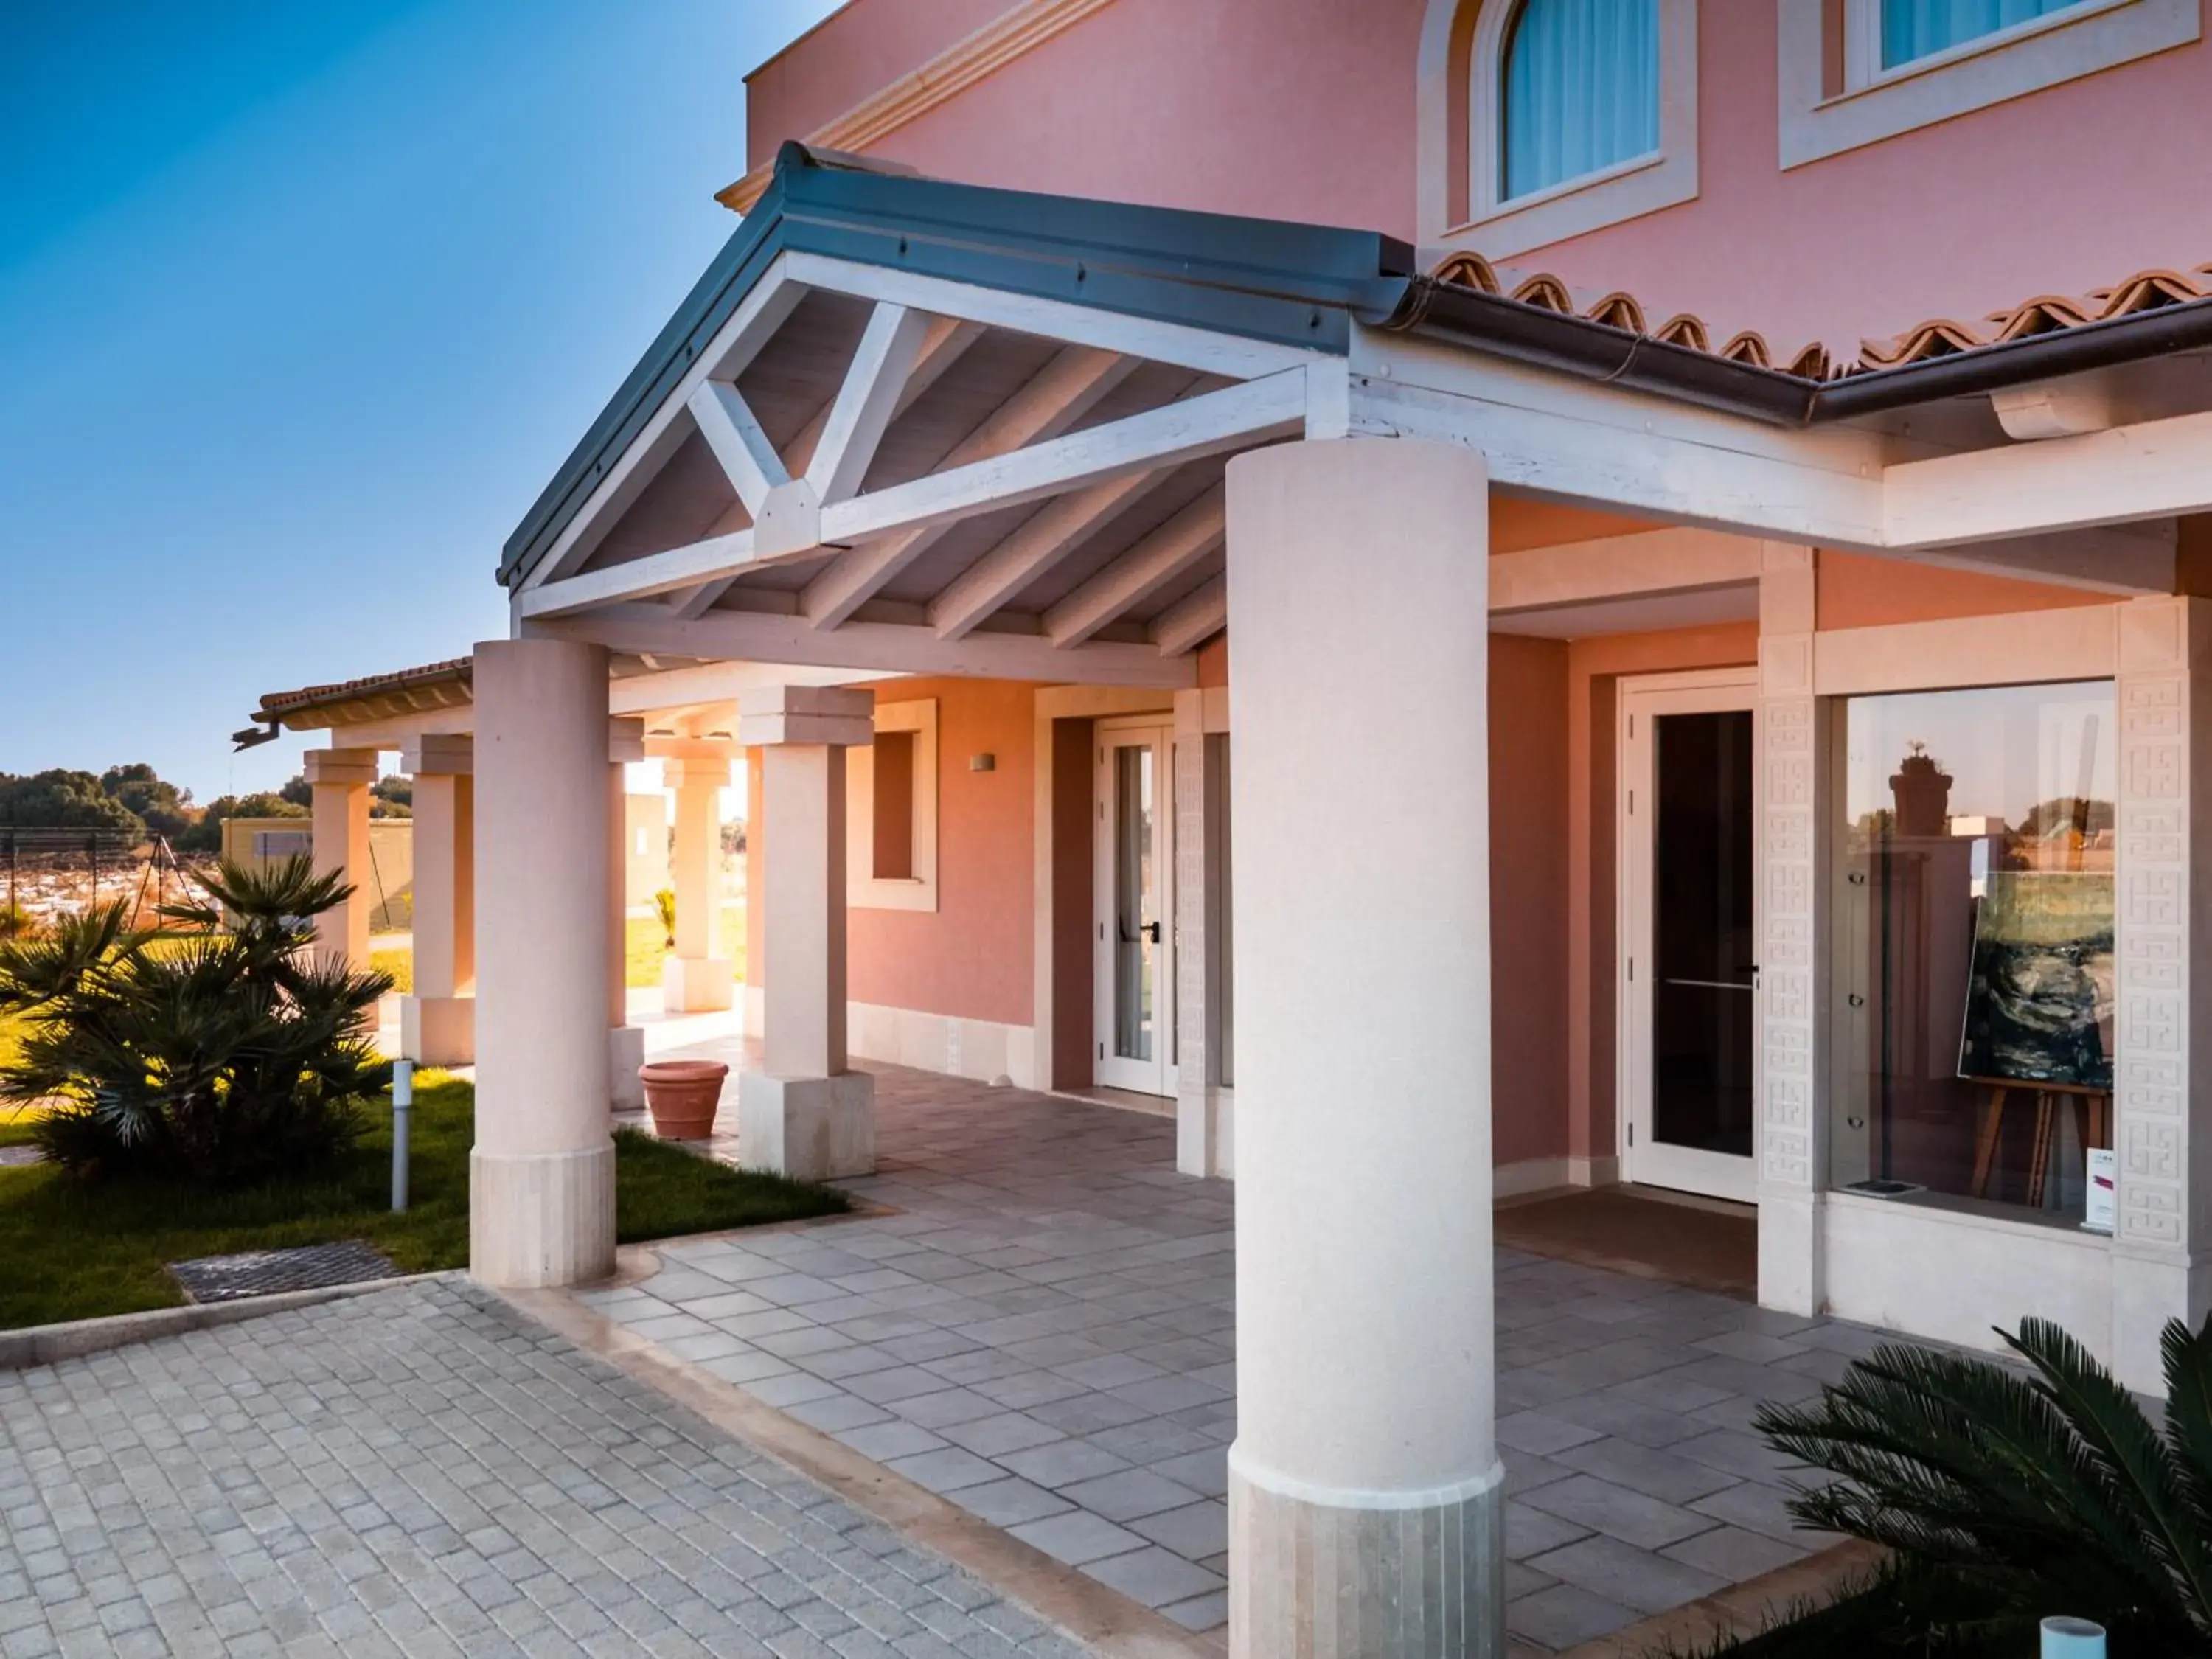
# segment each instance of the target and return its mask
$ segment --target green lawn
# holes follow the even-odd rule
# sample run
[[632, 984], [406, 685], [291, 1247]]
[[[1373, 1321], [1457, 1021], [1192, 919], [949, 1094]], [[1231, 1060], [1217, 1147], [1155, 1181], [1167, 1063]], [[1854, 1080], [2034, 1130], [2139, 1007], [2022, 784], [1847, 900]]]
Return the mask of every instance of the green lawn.
[[[626, 983], [632, 988], [655, 987], [661, 983], [663, 960], [666, 953], [664, 933], [657, 918], [633, 917], [627, 920], [626, 955]], [[391, 975], [396, 992], [405, 994], [412, 989], [411, 950], [406, 946], [379, 946], [372, 940], [371, 969]], [[745, 952], [744, 919], [741, 908], [724, 910], [716, 945], [720, 955], [734, 963], [737, 977], [743, 978]]]
[[[418, 1080], [412, 1135], [411, 1209], [402, 1216], [389, 1212], [389, 1109], [370, 1114], [375, 1128], [327, 1179], [220, 1194], [147, 1182], [78, 1184], [52, 1167], [0, 1168], [0, 1329], [176, 1304], [184, 1299], [162, 1264], [204, 1255], [360, 1237], [373, 1243], [406, 1272], [465, 1266], [467, 1259], [467, 1153], [472, 1137], [473, 1089], [465, 1082], [427, 1072]], [[822, 1215], [849, 1207], [836, 1191], [730, 1169], [627, 1129], [616, 1131], [620, 1238], [626, 1243]], [[28, 1120], [0, 1111], [0, 1145], [29, 1140]]]

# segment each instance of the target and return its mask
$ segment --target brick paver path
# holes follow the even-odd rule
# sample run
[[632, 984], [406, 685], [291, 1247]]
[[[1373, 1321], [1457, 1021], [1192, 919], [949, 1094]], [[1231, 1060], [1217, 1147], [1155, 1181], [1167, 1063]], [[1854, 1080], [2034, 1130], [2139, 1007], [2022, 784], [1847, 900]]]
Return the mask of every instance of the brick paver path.
[[[1194, 1630], [1224, 1619], [1226, 1449], [1234, 1434], [1232, 1185], [1175, 1174], [1172, 1120], [871, 1063], [878, 1080], [880, 1173], [849, 1188], [902, 1213], [665, 1248], [663, 1272], [634, 1288], [580, 1296], [604, 1314]], [[1723, 1297], [1501, 1249], [1497, 1255], [1499, 1437], [1509, 1476], [1509, 1629], [1524, 1645], [1562, 1650], [1798, 1559], [1832, 1540], [1796, 1532], [1786, 1513], [1780, 1462], [1748, 1430], [1756, 1401], [1807, 1398], [1879, 1339], [1863, 1328], [1769, 1313]], [[743, 1047], [723, 1042], [700, 1050], [742, 1062]]]
[[948, 1659], [948, 1656], [1075, 1659], [1079, 1652], [974, 1579], [923, 1553], [809, 1482], [459, 1281], [405, 1286], [24, 1371], [0, 1373], [0, 1654], [387, 1659], [495, 1659], [501, 1655], [809, 1659]]

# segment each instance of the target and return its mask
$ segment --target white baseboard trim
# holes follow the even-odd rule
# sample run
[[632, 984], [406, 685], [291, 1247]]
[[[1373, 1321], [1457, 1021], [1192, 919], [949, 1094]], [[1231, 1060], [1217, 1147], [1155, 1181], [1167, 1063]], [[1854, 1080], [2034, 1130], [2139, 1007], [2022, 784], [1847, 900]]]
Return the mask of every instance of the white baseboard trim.
[[[1004, 1079], [1018, 1088], [1039, 1088], [1034, 1028], [849, 1000], [848, 1006], [848, 1048], [850, 1059], [894, 1064], [989, 1083]], [[744, 1034], [756, 1040], [763, 1033], [764, 987], [749, 982], [744, 988]]]
[[1616, 1155], [1587, 1158], [1570, 1158], [1565, 1160], [1567, 1166], [1567, 1184], [1580, 1188], [1617, 1185], [1620, 1182], [1620, 1160]]

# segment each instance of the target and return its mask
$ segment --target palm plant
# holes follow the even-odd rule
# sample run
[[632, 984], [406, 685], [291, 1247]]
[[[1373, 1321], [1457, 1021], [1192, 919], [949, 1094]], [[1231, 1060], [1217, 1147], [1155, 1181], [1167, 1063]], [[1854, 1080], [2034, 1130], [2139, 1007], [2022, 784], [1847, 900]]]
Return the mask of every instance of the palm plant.
[[2090, 1618], [2107, 1626], [2116, 1653], [2200, 1653], [2212, 1649], [2212, 1317], [2195, 1333], [2177, 1319], [2164, 1328], [2161, 1347], [2167, 1398], [2162, 1434], [2132, 1395], [2060, 1327], [2035, 1319], [2002, 1338], [2030, 1369], [2027, 1376], [1980, 1359], [1900, 1346], [1882, 1346], [1814, 1402], [1760, 1407], [1754, 1424], [1774, 1447], [1843, 1479], [1817, 1488], [1800, 1487], [1790, 1507], [1804, 1524], [1879, 1542], [1954, 1595], [1932, 1600], [1922, 1640], [2027, 1652], [2037, 1619], [2057, 1612]]
[[259, 871], [227, 863], [202, 882], [203, 896], [162, 911], [200, 933], [155, 941], [128, 927], [124, 902], [62, 920], [46, 938], [0, 944], [0, 1012], [23, 1014], [28, 1026], [14, 1063], [0, 1068], [0, 1099], [43, 1103], [35, 1136], [47, 1158], [80, 1176], [147, 1171], [210, 1182], [234, 1183], [322, 1164], [349, 1146], [364, 1127], [358, 1103], [381, 1088], [389, 1069], [371, 1044], [368, 1024], [390, 979], [307, 952], [313, 917], [349, 896], [346, 883], [301, 859]]

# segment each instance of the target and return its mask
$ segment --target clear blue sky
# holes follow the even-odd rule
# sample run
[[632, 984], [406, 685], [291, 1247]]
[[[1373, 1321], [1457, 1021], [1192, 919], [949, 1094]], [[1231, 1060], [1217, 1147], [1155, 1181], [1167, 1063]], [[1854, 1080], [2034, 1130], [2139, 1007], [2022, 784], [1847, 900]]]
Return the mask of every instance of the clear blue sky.
[[76, 0], [0, 6], [0, 771], [149, 761], [200, 797], [273, 786], [298, 768], [297, 739], [231, 757], [228, 740], [263, 692], [456, 655], [506, 628], [493, 568], [507, 532], [737, 221], [711, 195], [743, 170], [743, 74], [835, 6], [831, 0]]

